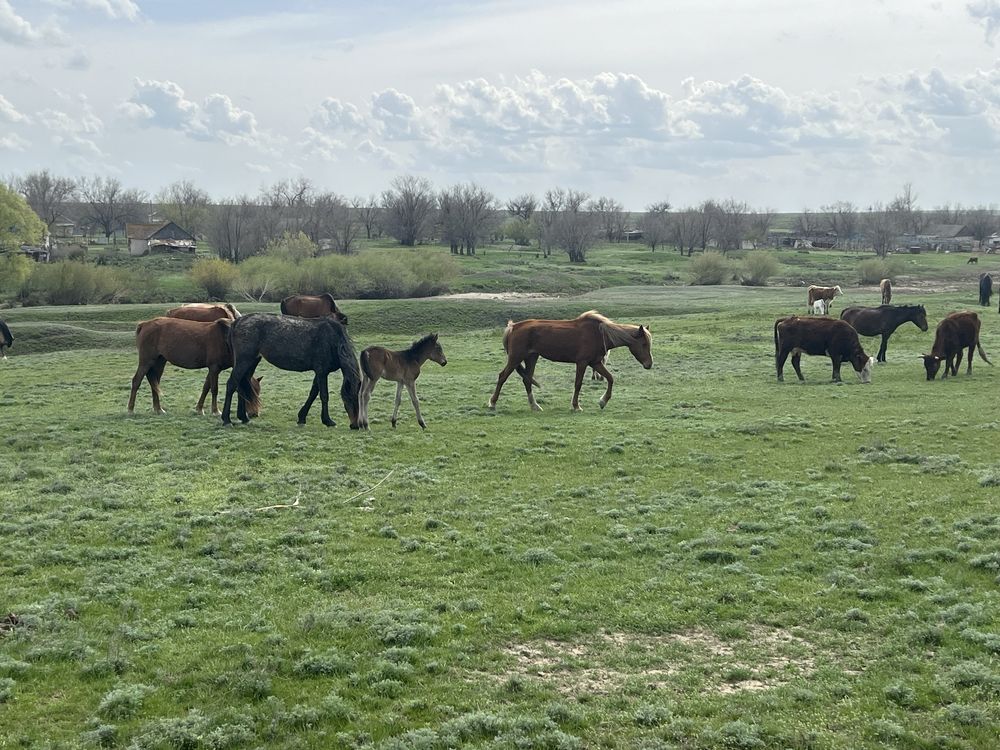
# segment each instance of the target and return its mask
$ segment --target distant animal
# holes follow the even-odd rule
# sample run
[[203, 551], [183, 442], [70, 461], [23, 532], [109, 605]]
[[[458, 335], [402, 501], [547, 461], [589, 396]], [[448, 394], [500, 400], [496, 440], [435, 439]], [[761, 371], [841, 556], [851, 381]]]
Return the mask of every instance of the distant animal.
[[943, 360], [946, 364], [942, 378], [947, 378], [949, 373], [957, 376], [958, 367], [961, 365], [964, 349], [968, 349], [968, 359], [967, 374], [971, 375], [974, 349], [977, 349], [982, 359], [992, 366], [980, 344], [979, 337], [981, 323], [976, 312], [962, 311], [949, 314], [937, 326], [935, 338], [931, 353], [923, 356], [927, 380], [934, 380]]
[[924, 305], [904, 305], [898, 306], [882, 305], [878, 307], [848, 307], [841, 312], [840, 319], [848, 323], [862, 336], [873, 336], [882, 335], [881, 344], [876, 358], [876, 362], [885, 362], [888, 339], [899, 326], [906, 322], [913, 322], [922, 332], [929, 330]]
[[817, 299], [813, 304], [812, 312], [816, 315], [828, 315], [830, 301], [824, 299]]
[[889, 278], [881, 279], [879, 286], [882, 298], [882, 305], [888, 305], [891, 303], [892, 295], [892, 285]]
[[331, 293], [325, 293], [321, 295], [294, 295], [284, 298], [280, 304], [280, 312], [285, 315], [307, 318], [315, 318], [332, 315], [343, 325], [347, 325], [349, 319], [338, 307]]
[[[340, 369], [343, 377], [341, 396], [352, 430], [358, 427], [361, 374], [353, 345], [345, 329], [334, 316], [309, 319], [253, 312], [232, 323], [230, 337], [234, 361], [233, 368], [227, 383], [222, 415], [222, 424], [230, 425], [232, 395], [237, 392], [247, 398], [251, 376], [262, 358], [281, 369], [301, 372], [312, 371], [314, 375], [310, 393], [298, 413], [298, 424], [305, 424], [310, 407], [319, 394], [322, 406], [321, 418], [324, 425], [331, 427], [335, 425], [329, 414], [328, 393], [328, 375]], [[239, 401], [237, 415], [242, 422], [248, 422], [249, 418]]]
[[407, 389], [416, 414], [417, 420], [421, 428], [426, 428], [420, 409], [415, 390], [415, 381], [419, 377], [422, 364], [429, 359], [443, 366], [447, 364], [447, 359], [436, 334], [430, 334], [413, 343], [407, 350], [395, 351], [378, 346], [371, 346], [362, 351], [360, 357], [360, 366], [362, 373], [359, 426], [364, 429], [368, 428], [368, 406], [372, 392], [379, 379], [393, 380], [397, 384], [394, 408], [391, 419], [392, 428], [396, 427], [403, 386]]
[[205, 322], [210, 322], [222, 319], [237, 320], [241, 315], [232, 303], [190, 303], [167, 310], [166, 317]]
[[5, 321], [0, 318], [0, 356], [3, 360], [7, 360], [6, 349], [12, 346], [13, 342], [13, 337], [9, 328]]
[[992, 279], [989, 273], [984, 273], [980, 275], [979, 282], [979, 304], [983, 306], [989, 306], [993, 290]]
[[579, 412], [579, 395], [586, 369], [589, 365], [607, 380], [607, 390], [598, 403], [603, 409], [611, 398], [614, 379], [602, 361], [608, 350], [626, 345], [635, 359], [647, 369], [652, 368], [651, 345], [651, 334], [644, 325], [619, 324], [591, 309], [572, 320], [543, 320], [531, 319], [518, 322], [508, 321], [502, 340], [508, 360], [499, 374], [495, 390], [488, 402], [488, 408], [494, 409], [502, 388], [509, 376], [516, 370], [523, 380], [530, 406], [534, 410], [540, 410], [532, 392], [532, 386], [538, 384], [533, 375], [539, 357], [558, 362], [575, 363], [576, 374], [572, 408]]
[[873, 359], [864, 352], [859, 340], [857, 331], [844, 321], [830, 318], [792, 317], [778, 318], [774, 325], [775, 360], [778, 382], [783, 381], [783, 368], [788, 356], [792, 355], [792, 363], [799, 380], [804, 380], [800, 367], [801, 354], [829, 355], [832, 362], [834, 382], [841, 382], [840, 373], [841, 363], [846, 360], [852, 365], [862, 383], [870, 383]]
[[[807, 310], [812, 311], [815, 301], [819, 299], [823, 299], [831, 302], [835, 297], [843, 294], [841, 287], [839, 285], [831, 287], [825, 287], [814, 285], [810, 285], [807, 290]], [[829, 310], [829, 304], [826, 309]]]
[[[225, 319], [207, 322], [161, 317], [139, 323], [136, 328], [136, 342], [139, 355], [138, 366], [132, 381], [127, 410], [129, 414], [133, 413], [137, 391], [145, 376], [151, 388], [154, 413], [165, 413], [161, 405], [160, 380], [167, 362], [185, 369], [208, 369], [201, 395], [195, 408], [198, 414], [202, 414], [207, 393], [212, 392], [212, 415], [219, 415], [217, 403], [219, 373], [233, 365], [233, 358], [228, 338], [232, 321]], [[260, 408], [260, 378], [254, 378], [247, 394], [246, 412], [252, 417], [258, 415]]]
[[972, 256], [967, 260], [967, 264], [978, 264], [978, 257], [976, 256]]

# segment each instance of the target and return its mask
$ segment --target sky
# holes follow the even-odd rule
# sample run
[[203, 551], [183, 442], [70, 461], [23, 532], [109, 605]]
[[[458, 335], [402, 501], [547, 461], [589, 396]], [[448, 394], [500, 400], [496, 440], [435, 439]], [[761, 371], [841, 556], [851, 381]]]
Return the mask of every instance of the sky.
[[763, 210], [798, 211], [848, 199], [862, 208], [888, 201], [910, 182], [922, 207], [1000, 204], [1000, 0], [502, 0], [495, 2], [246, 0], [0, 0], [0, 178], [45, 169], [70, 177], [109, 175], [153, 195], [171, 182], [189, 179], [216, 199], [255, 193], [279, 180], [306, 176], [319, 188], [351, 197], [380, 193], [400, 174], [424, 176], [439, 188], [472, 180], [501, 199], [561, 186], [617, 199], [633, 211], [666, 199], [676, 207], [731, 197]]

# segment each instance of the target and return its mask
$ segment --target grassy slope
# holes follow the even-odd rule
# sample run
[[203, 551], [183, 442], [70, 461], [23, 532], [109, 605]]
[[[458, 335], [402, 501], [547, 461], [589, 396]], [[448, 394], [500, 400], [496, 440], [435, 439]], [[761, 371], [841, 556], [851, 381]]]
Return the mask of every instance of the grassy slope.
[[[829, 361], [806, 357], [806, 384], [774, 383], [771, 326], [776, 315], [801, 307], [802, 289], [605, 288], [582, 298], [512, 302], [431, 300], [348, 303], [357, 343], [401, 345], [421, 330], [441, 328], [450, 365], [428, 365], [419, 386], [429, 430], [420, 433], [406, 404], [398, 431], [387, 428], [392, 388], [382, 384], [373, 398], [371, 434], [293, 422], [309, 378], [263, 366], [266, 414], [245, 429], [190, 415], [202, 376], [169, 367], [164, 381], [166, 417], [149, 415], [148, 387], [140, 392], [141, 413], [128, 420], [122, 412], [134, 363], [130, 330], [159, 307], [7, 310], [18, 343], [0, 371], [5, 460], [0, 465], [1, 609], [20, 614], [21, 623], [0, 641], [0, 746], [75, 747], [85, 741], [144, 747], [557, 747], [590, 746], [781, 747], [989, 746], [998, 731], [997, 476], [992, 399], [998, 374], [977, 360], [973, 376], [926, 384], [918, 358], [933, 334], [900, 328], [871, 386], [829, 386]], [[571, 367], [540, 364], [542, 414], [530, 413], [518, 381], [509, 381], [495, 415], [482, 408], [501, 363], [499, 334], [506, 317], [571, 315], [589, 307], [653, 325], [656, 367], [648, 373], [618, 351], [611, 360], [619, 382], [606, 412], [595, 408], [602, 385], [587, 383], [582, 415], [568, 411]], [[968, 293], [921, 294], [932, 320], [969, 304]], [[995, 313], [983, 311], [985, 350], [1000, 353]], [[300, 508], [256, 512], [249, 509], [298, 499]], [[853, 290], [849, 302], [875, 303], [874, 290]]]

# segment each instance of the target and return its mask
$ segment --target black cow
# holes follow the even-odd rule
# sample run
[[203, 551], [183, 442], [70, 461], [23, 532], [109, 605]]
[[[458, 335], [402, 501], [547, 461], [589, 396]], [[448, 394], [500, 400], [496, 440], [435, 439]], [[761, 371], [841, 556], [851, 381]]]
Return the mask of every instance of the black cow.
[[956, 375], [962, 360], [964, 349], [968, 348], [968, 361], [967, 374], [971, 375], [974, 349], [978, 349], [981, 358], [992, 366], [979, 342], [980, 320], [975, 312], [963, 311], [950, 314], [939, 323], [931, 353], [923, 356], [927, 380], [934, 380], [942, 362], [946, 362], [946, 369], [941, 378], [946, 378], [949, 374]]
[[979, 286], [979, 304], [982, 306], [989, 306], [992, 293], [992, 279], [989, 273], [984, 273], [980, 275]]
[[814, 355], [829, 355], [832, 361], [834, 382], [841, 382], [840, 367], [843, 361], [849, 361], [863, 383], [871, 383], [871, 371], [874, 359], [865, 353], [860, 343], [857, 331], [847, 322], [830, 318], [809, 318], [795, 316], [777, 319], [774, 326], [775, 358], [778, 381], [783, 381], [783, 368], [788, 356], [792, 354], [792, 364], [800, 381], [804, 379], [800, 367], [800, 360], [803, 353]]

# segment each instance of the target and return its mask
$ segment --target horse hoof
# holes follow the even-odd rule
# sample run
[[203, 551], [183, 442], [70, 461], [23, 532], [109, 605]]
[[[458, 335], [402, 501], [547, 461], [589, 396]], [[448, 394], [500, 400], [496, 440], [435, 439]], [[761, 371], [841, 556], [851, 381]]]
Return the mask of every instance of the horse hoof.
[[542, 407], [541, 407], [537, 404], [532, 404], [531, 406], [532, 410], [538, 412], [542, 411]]
[[426, 429], [426, 424], [422, 421], [418, 423], [419, 425], [422, 429]]
[[494, 402], [488, 401], [487, 404], [487, 408], [495, 411], [496, 406]]
[[391, 427], [394, 429], [396, 429], [397, 423], [395, 420], [391, 421]]

